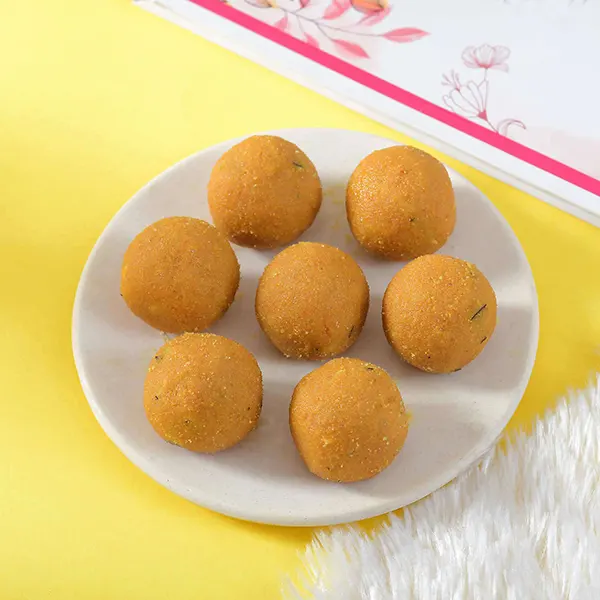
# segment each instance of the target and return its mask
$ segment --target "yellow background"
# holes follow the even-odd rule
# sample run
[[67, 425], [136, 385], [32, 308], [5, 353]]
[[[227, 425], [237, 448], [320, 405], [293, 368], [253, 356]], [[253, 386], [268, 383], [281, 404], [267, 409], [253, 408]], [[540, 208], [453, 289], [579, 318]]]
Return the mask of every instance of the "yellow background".
[[[312, 532], [247, 524], [213, 514], [166, 491], [130, 464], [105, 436], [93, 418], [79, 385], [71, 354], [70, 325], [72, 305], [78, 279], [92, 245], [118, 208], [152, 177], [190, 153], [223, 140], [261, 130], [309, 125], [363, 130], [404, 141], [408, 139], [149, 14], [123, 0], [0, 0], [0, 288], [2, 397], [0, 407], [0, 600], [77, 599], [127, 600], [276, 599], [281, 574], [296, 568], [297, 554]], [[539, 353], [531, 384], [510, 426], [526, 426], [570, 386], [583, 386], [600, 361], [595, 345], [600, 339], [600, 235], [597, 229], [452, 160], [445, 159], [482, 189], [498, 206], [519, 236], [532, 266], [540, 296], [541, 332]]]

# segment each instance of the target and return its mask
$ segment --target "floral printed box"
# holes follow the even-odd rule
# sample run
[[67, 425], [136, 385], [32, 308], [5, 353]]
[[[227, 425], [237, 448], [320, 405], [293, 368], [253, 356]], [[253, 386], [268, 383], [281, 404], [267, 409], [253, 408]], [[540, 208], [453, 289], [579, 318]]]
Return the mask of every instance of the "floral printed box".
[[350, 107], [368, 115], [595, 224], [600, 226], [600, 113], [597, 106], [600, 95], [600, 0], [370, 0], [138, 0], [138, 4]]

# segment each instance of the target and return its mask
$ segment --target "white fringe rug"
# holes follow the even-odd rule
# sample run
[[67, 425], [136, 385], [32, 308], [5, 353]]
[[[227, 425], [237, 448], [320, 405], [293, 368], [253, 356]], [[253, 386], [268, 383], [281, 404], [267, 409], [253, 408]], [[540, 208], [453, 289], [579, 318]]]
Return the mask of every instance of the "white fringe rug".
[[284, 597], [289, 599], [340, 600], [600, 600], [600, 375], [587, 391], [571, 394], [536, 424], [531, 434], [519, 434], [502, 449], [498, 447], [479, 465], [429, 497], [405, 510], [402, 518], [390, 515], [389, 522], [371, 537], [354, 527], [341, 527], [319, 534], [306, 551], [300, 576], [285, 586]]

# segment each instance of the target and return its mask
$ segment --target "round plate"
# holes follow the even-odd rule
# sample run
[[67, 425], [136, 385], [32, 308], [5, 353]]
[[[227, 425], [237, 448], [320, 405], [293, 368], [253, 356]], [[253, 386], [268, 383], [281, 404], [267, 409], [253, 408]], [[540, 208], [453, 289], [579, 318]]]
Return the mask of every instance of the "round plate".
[[456, 195], [458, 226], [441, 252], [474, 262], [489, 279], [498, 297], [498, 324], [494, 335], [481, 355], [462, 371], [449, 375], [429, 375], [405, 365], [387, 344], [381, 325], [381, 300], [387, 285], [402, 263], [380, 261], [365, 254], [350, 235], [344, 207], [345, 185], [354, 168], [365, 155], [396, 142], [358, 132], [323, 129], [296, 129], [272, 132], [299, 145], [316, 165], [324, 186], [324, 203], [314, 224], [301, 239], [332, 244], [351, 254], [363, 268], [371, 288], [371, 304], [365, 328], [355, 345], [345, 354], [379, 364], [396, 380], [412, 419], [406, 444], [393, 464], [374, 479], [354, 484], [338, 484], [320, 480], [308, 472], [294, 447], [288, 427], [288, 405], [296, 382], [321, 363], [284, 359], [266, 339], [255, 320], [254, 303], [257, 280], [276, 251], [260, 251], [234, 246], [241, 266], [241, 285], [231, 309], [211, 330], [240, 342], [256, 356], [264, 376], [264, 405], [258, 428], [235, 448], [215, 455], [195, 454], [161, 441], [145, 418], [142, 396], [145, 373], [155, 350], [164, 343], [164, 337], [131, 314], [119, 294], [121, 259], [130, 241], [145, 227], [163, 217], [185, 215], [211, 221], [206, 198], [207, 183], [214, 163], [237, 139], [200, 152], [176, 164], [144, 187], [116, 214], [95, 245], [81, 278], [74, 307], [73, 328], [74, 354], [83, 389], [101, 426], [127, 457], [160, 484], [202, 506], [246, 520], [283, 525], [329, 525], [371, 517], [405, 506], [440, 488], [478, 459], [497, 439], [519, 403], [531, 373], [538, 341], [538, 315], [536, 291], [528, 262], [514, 234], [496, 208], [473, 185], [449, 168]]

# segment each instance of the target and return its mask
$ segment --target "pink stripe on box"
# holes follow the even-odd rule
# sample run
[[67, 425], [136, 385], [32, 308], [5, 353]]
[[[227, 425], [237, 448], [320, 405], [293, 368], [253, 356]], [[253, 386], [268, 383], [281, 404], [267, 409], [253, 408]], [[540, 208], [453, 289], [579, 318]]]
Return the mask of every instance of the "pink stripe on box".
[[290, 50], [391, 99], [454, 128], [523, 161], [594, 194], [600, 196], [600, 181], [575, 169], [503, 136], [384, 80], [281, 31], [218, 0], [190, 0], [195, 4]]

